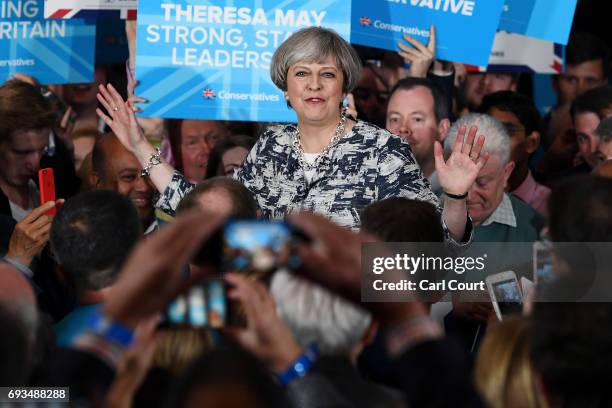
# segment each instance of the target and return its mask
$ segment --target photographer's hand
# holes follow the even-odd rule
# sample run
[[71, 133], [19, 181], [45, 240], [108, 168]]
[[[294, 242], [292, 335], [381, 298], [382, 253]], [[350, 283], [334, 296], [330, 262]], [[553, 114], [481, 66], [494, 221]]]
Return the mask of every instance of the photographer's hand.
[[302, 353], [302, 349], [296, 341], [288, 327], [283, 323], [277, 315], [275, 302], [267, 290], [262, 284], [235, 273], [228, 273], [225, 278], [232, 286], [228, 293], [230, 299], [240, 301], [244, 307], [247, 318], [247, 329], [226, 328], [225, 332], [231, 335], [244, 347], [266, 362], [274, 372], [282, 372], [294, 362]]
[[114, 286], [110, 297], [104, 307], [103, 312], [106, 316], [133, 328], [143, 320], [161, 311], [186, 285], [182, 271], [183, 267], [207, 238], [209, 238], [226, 218], [217, 214], [206, 214], [200, 211], [195, 211], [176, 218], [154, 235], [140, 242], [125, 263]]

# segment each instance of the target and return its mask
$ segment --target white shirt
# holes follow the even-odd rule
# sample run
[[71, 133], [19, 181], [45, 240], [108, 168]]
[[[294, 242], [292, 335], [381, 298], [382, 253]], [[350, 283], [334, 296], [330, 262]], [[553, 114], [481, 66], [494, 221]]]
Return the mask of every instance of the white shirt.
[[24, 218], [35, 208], [39, 206], [39, 191], [34, 181], [29, 180], [28, 185], [28, 208], [23, 208], [9, 200], [9, 203], [12, 217], [19, 222]]

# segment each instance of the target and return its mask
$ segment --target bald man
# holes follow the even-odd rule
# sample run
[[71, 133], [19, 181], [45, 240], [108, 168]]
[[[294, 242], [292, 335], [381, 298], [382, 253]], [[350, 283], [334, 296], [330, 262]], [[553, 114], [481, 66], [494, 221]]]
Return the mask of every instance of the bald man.
[[90, 176], [90, 184], [96, 189], [106, 189], [115, 191], [131, 200], [138, 212], [142, 228], [147, 234], [155, 227], [154, 206], [154, 189], [149, 180], [141, 175], [142, 167], [136, 157], [123, 146], [114, 134], [110, 133], [103, 136], [94, 147], [92, 155], [92, 172]]

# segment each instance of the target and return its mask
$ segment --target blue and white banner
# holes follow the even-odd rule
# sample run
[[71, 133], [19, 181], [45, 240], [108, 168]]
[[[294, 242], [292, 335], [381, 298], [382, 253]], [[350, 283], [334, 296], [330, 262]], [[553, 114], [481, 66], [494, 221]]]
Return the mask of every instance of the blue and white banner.
[[489, 61], [488, 67], [479, 67], [478, 71], [485, 72], [527, 72], [545, 74], [559, 74], [563, 73], [564, 63], [565, 46], [547, 41], [515, 34], [499, 31], [496, 36]]
[[63, 19], [82, 18], [105, 18], [128, 19], [132, 20], [136, 19], [137, 0], [45, 0], [45, 18], [59, 18]]
[[16, 73], [26, 74], [34, 77], [42, 84], [85, 83], [93, 81], [96, 25], [89, 24], [82, 20], [44, 20], [43, 15], [43, 0], [0, 0], [0, 83]]
[[436, 55], [439, 59], [475, 65], [486, 65], [488, 60], [502, 10], [504, 0], [353, 0], [351, 38], [352, 43], [395, 51], [399, 50], [398, 45], [405, 33], [425, 44], [429, 42], [429, 29], [432, 24], [436, 27]]
[[332, 28], [348, 40], [350, 29], [350, 2], [343, 0], [233, 0], [218, 1], [214, 6], [209, 1], [177, 0], [170, 2], [159, 0], [139, 1], [137, 36], [136, 78], [141, 82], [135, 92], [150, 102], [142, 105], [142, 116], [151, 117], [283, 122], [296, 120], [295, 113], [288, 108], [283, 94], [270, 80], [270, 64], [273, 53], [290, 34], [305, 26], [321, 26]]
[[577, 2], [577, 0], [505, 0], [504, 11], [500, 21], [499, 30], [507, 31], [556, 43], [566, 45], [568, 41]]

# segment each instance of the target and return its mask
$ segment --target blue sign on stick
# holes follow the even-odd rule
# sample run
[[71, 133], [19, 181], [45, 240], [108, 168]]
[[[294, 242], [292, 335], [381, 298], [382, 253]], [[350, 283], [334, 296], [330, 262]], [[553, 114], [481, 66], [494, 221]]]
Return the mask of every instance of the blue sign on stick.
[[215, 2], [196, 2], [189, 0], [177, 0], [170, 2], [159, 0], [139, 1], [138, 11], [136, 77], [140, 83], [135, 92], [150, 102], [143, 105], [142, 116], [151, 117], [253, 121], [296, 121], [295, 113], [287, 107], [283, 94], [270, 80], [270, 64], [273, 53], [290, 34], [305, 26], [322, 26], [333, 29], [348, 40], [350, 30], [350, 3], [345, 0], [231, 0]]
[[17, 73], [27, 74], [34, 77], [42, 84], [85, 83], [93, 81], [96, 26], [81, 20], [47, 20], [43, 19], [44, 0], [3, 0], [0, 10], [0, 83]]
[[427, 45], [429, 38], [429, 29], [432, 24], [436, 27], [436, 56], [440, 59], [481, 66], [487, 64], [502, 11], [503, 0], [353, 0], [351, 38], [351, 43], [396, 51], [404, 33], [405, 33]]
[[569, 35], [576, 6], [578, 0], [505, 0], [504, 11], [501, 18], [499, 28], [501, 30], [549, 41], [560, 44], [566, 45], [568, 41]]

